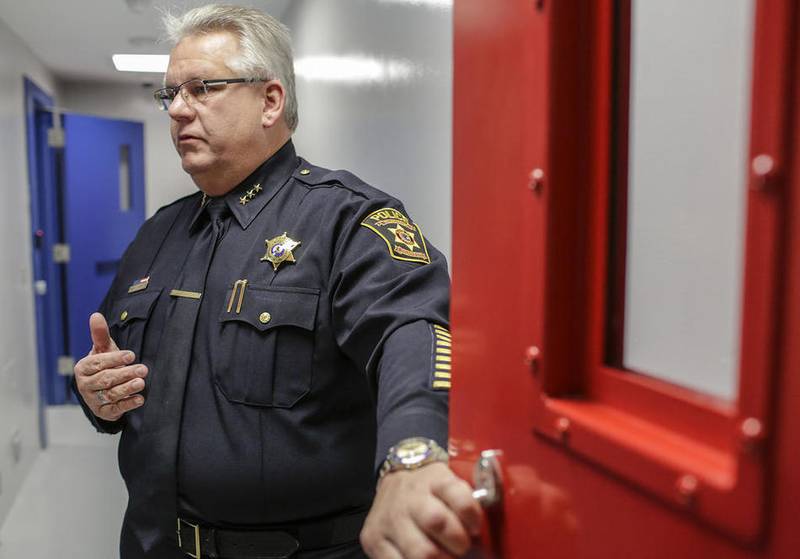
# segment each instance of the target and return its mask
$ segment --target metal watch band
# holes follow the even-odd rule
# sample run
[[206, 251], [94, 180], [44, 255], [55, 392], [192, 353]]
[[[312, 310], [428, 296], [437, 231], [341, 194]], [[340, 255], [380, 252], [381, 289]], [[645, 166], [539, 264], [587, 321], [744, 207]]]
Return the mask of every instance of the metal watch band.
[[[388, 473], [400, 470], [414, 470], [435, 462], [443, 462], [447, 463], [449, 458], [447, 452], [434, 440], [421, 437], [413, 437], [402, 440], [389, 449], [386, 460], [382, 464], [379, 471], [379, 478], [383, 478]], [[409, 461], [401, 458], [400, 453], [407, 447], [416, 447], [415, 452], [419, 452], [418, 456], [412, 456], [413, 460]]]

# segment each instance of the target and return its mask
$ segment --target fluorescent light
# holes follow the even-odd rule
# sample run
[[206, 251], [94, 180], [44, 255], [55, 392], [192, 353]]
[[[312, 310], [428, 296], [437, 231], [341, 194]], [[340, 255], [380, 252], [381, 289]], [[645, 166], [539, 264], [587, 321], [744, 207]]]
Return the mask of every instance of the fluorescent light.
[[166, 72], [169, 60], [169, 55], [149, 55], [127, 54], [116, 54], [111, 57], [117, 71], [141, 72], [162, 73]]
[[357, 55], [351, 56], [309, 56], [296, 59], [294, 66], [297, 77], [311, 81], [358, 84], [375, 84], [408, 81], [423, 72], [410, 61], [393, 59], [382, 60], [372, 57]]

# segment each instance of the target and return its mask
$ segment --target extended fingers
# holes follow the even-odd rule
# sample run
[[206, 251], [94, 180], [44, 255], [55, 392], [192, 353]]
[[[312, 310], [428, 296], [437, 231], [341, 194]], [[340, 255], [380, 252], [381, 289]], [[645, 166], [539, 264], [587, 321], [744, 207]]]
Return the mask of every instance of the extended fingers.
[[119, 367], [130, 364], [134, 361], [135, 357], [134, 353], [130, 351], [114, 351], [114, 352], [90, 354], [83, 358], [77, 363], [74, 370], [76, 376], [89, 376], [94, 375], [103, 370]]
[[111, 369], [107, 369], [86, 378], [84, 382], [86, 389], [98, 391], [101, 390], [110, 390], [116, 386], [135, 379], [147, 377], [148, 371], [147, 367], [140, 364]]
[[101, 406], [98, 415], [101, 418], [110, 421], [115, 421], [126, 413], [143, 405], [145, 399], [141, 396], [137, 395], [132, 397], [127, 398], [114, 403], [108, 404]]
[[105, 405], [115, 403], [128, 398], [140, 392], [144, 389], [145, 384], [143, 379], [137, 378], [121, 384], [116, 385], [110, 389], [97, 391], [98, 398], [100, 405]]

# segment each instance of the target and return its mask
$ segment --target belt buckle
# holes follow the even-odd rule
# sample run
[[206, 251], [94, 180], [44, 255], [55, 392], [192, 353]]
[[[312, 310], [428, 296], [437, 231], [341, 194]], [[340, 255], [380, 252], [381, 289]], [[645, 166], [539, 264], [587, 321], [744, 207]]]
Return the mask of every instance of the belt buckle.
[[190, 553], [187, 551], [184, 553], [195, 559], [201, 559], [199, 524], [194, 524], [178, 517], [177, 522], [177, 531], [179, 548], [182, 548], [181, 530], [181, 523], [193, 528], [194, 532], [195, 554]]

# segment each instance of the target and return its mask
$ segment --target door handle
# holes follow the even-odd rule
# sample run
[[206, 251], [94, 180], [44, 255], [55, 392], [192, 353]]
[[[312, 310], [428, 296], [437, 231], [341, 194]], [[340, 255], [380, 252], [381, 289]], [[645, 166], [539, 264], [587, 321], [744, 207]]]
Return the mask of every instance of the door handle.
[[36, 280], [34, 283], [34, 290], [35, 294], [39, 296], [43, 296], [47, 294], [47, 282], [44, 280]]
[[499, 450], [486, 450], [481, 453], [481, 456], [476, 463], [473, 474], [473, 478], [475, 490], [473, 491], [472, 495], [479, 503], [484, 508], [490, 508], [496, 506], [501, 503], [503, 491], [503, 480], [499, 458], [503, 452]]

